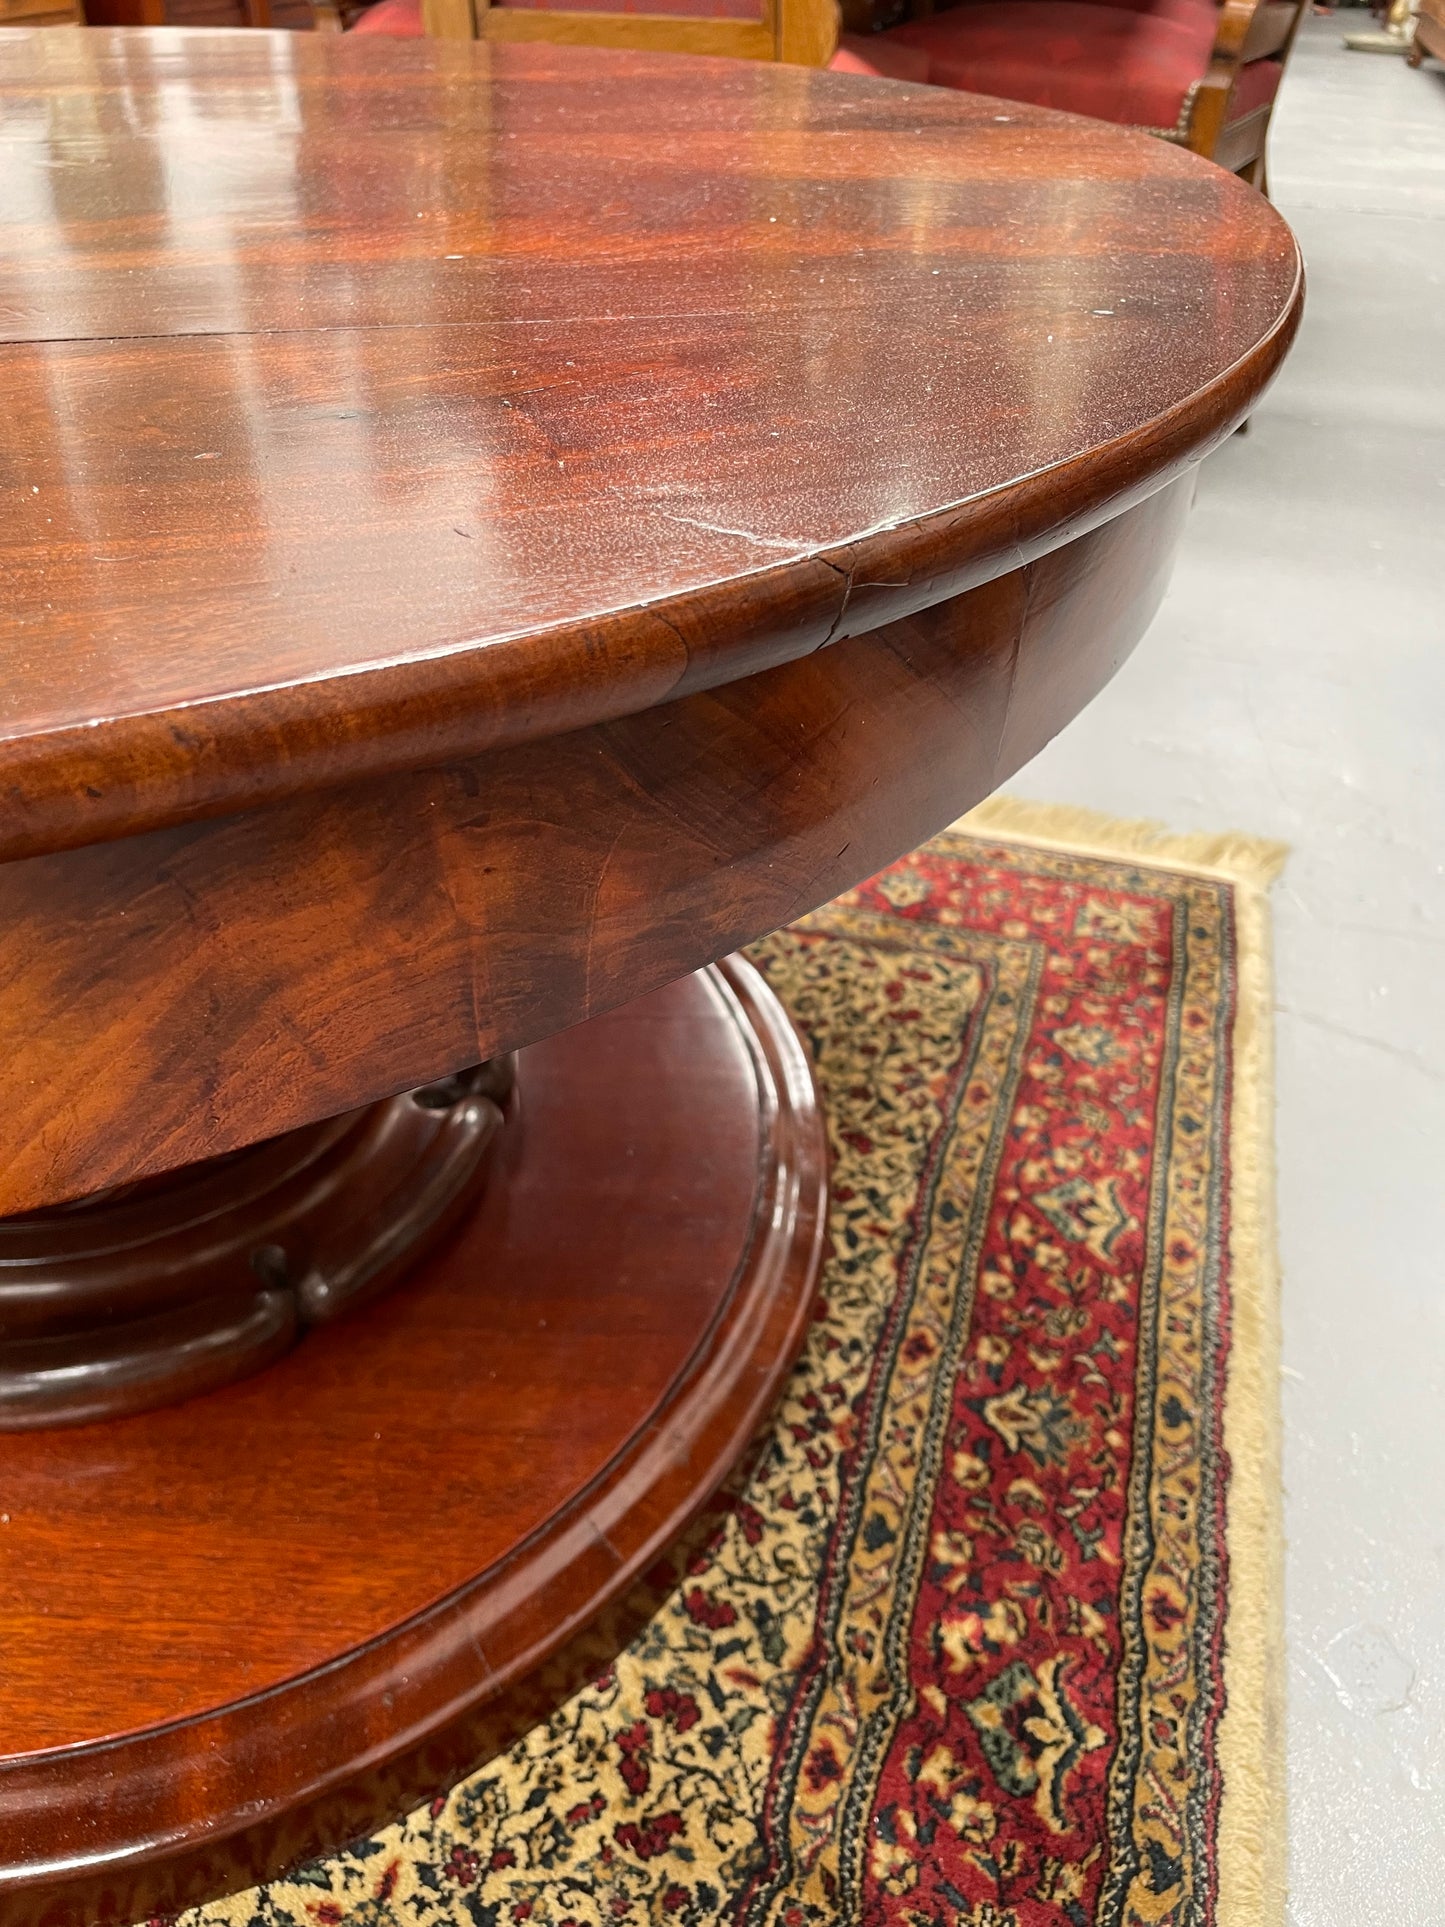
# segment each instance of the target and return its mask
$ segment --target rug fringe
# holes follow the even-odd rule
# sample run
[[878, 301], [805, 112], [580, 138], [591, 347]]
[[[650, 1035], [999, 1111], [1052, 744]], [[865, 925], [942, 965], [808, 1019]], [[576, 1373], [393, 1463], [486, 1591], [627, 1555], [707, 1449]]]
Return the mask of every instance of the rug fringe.
[[1230, 1232], [1232, 1337], [1226, 1383], [1225, 1442], [1231, 1464], [1226, 1535], [1230, 1566], [1225, 1659], [1226, 1710], [1218, 1731], [1223, 1791], [1219, 1825], [1219, 1884], [1216, 1927], [1283, 1927], [1286, 1911], [1285, 1717], [1279, 1295], [1275, 1208], [1272, 943], [1268, 891], [1286, 861], [1288, 846], [1239, 832], [1175, 834], [1156, 822], [1119, 820], [1090, 810], [994, 796], [953, 826], [964, 834], [1064, 848], [1073, 853], [1213, 874], [1234, 884], [1238, 964], [1231, 1122]]
[[1191, 869], [1267, 889], [1280, 873], [1288, 855], [1288, 845], [1236, 831], [1210, 832], [1174, 832], [1156, 821], [1121, 819], [1081, 807], [1045, 804], [999, 794], [986, 800], [951, 826], [958, 832], [1044, 845], [1062, 844], [1080, 853], [1118, 859], [1131, 858], [1160, 867]]
[[1225, 1680], [1228, 1702], [1218, 1741], [1226, 1795], [1221, 1809], [1219, 1927], [1283, 1927], [1286, 1911], [1284, 1534], [1282, 1512], [1279, 1279], [1274, 1146], [1274, 1002], [1269, 884], [1279, 864], [1259, 879], [1236, 876], [1238, 995], [1235, 1025], [1231, 1171], [1231, 1286], [1233, 1337], [1226, 1390], [1225, 1441], [1231, 1462], [1227, 1531], [1230, 1566], [1230, 1610], [1226, 1620]]

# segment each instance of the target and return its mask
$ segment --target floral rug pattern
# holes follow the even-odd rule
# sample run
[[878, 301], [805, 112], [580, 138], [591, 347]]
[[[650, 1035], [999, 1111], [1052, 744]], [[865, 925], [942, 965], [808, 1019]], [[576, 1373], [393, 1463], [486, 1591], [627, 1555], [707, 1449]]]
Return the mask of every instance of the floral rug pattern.
[[370, 1842], [186, 1917], [192, 1927], [342, 1927], [342, 1922], [585, 1927], [1209, 1927], [1214, 1920], [1226, 1569], [1222, 1382], [1229, 1338], [1228, 1131], [1234, 936], [1231, 884], [1206, 876], [953, 833], [752, 950], [809, 1042], [825, 1098], [833, 1151], [831, 1244], [816, 1321], [778, 1412], [672, 1596], [614, 1665], [505, 1756]]

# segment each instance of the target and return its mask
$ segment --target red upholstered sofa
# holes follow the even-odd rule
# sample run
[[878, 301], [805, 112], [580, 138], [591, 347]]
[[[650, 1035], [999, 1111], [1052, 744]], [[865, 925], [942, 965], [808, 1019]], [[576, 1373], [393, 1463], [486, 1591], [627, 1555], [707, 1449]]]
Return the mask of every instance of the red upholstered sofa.
[[891, 27], [873, 37], [880, 49], [904, 48], [928, 57], [927, 81], [1094, 116], [1152, 132], [1179, 142], [1264, 186], [1265, 144], [1270, 113], [1303, 7], [1299, 0], [1119, 0], [962, 0], [960, 4]]
[[[1265, 187], [1265, 143], [1272, 106], [1303, 8], [1303, 0], [964, 0], [935, 12], [932, 0], [844, 0], [850, 31], [838, 41], [836, 0], [491, 0], [378, 0], [357, 21], [354, 32], [420, 35], [422, 31], [597, 40], [722, 53], [739, 52], [969, 90], [1095, 116], [1172, 139]], [[879, 6], [918, 14], [876, 31]]]

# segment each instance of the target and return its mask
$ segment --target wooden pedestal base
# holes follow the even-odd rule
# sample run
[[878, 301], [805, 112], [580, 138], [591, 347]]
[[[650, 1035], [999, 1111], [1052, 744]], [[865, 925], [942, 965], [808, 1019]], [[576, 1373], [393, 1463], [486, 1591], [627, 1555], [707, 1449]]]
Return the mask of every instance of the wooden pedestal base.
[[382, 1822], [505, 1742], [597, 1662], [583, 1634], [654, 1562], [734, 1463], [777, 1390], [804, 1332], [821, 1250], [826, 1190], [823, 1134], [807, 1063], [785, 1016], [751, 967], [735, 960], [523, 1052], [514, 1102], [477, 1212], [396, 1288], [242, 1380], [138, 1415], [0, 1438], [0, 1653], [0, 1921], [135, 1921], [258, 1879]]
[[419, 1089], [198, 1165], [62, 1206], [0, 1221], [0, 1430], [90, 1422], [146, 1409], [215, 1388], [267, 1364], [290, 1346], [306, 1326], [325, 1323], [377, 1295], [415, 1265], [476, 1203], [513, 1084], [514, 1060], [507, 1056]]

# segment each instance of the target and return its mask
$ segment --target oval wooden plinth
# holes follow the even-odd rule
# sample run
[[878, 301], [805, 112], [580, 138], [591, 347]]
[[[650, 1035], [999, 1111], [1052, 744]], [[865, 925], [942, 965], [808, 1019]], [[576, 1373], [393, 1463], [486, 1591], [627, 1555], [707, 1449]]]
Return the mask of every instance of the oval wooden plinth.
[[540, 1715], [598, 1662], [587, 1631], [647, 1573], [735, 1462], [780, 1385], [804, 1332], [824, 1236], [827, 1160], [811, 1074], [788, 1019], [753, 969], [734, 959], [523, 1052], [516, 1099], [478, 1212], [399, 1286], [243, 1381], [166, 1408], [69, 1430], [17, 1432], [2, 1439], [0, 1646], [5, 1655], [0, 1750], [0, 1921], [136, 1921], [253, 1881], [363, 1831], [443, 1785]]

